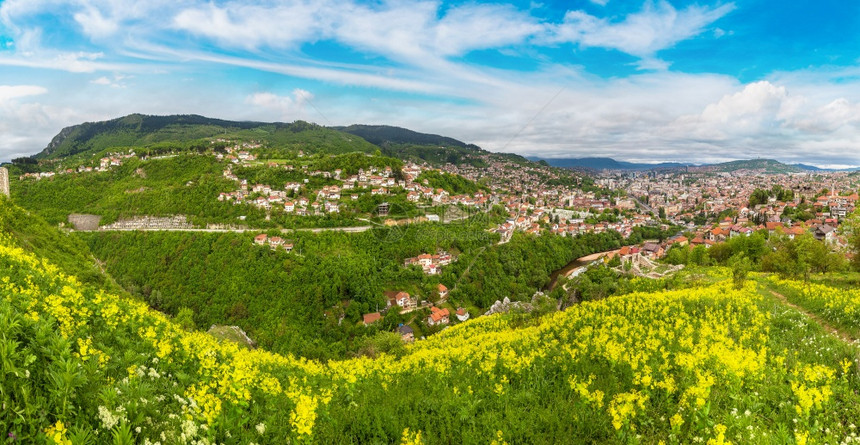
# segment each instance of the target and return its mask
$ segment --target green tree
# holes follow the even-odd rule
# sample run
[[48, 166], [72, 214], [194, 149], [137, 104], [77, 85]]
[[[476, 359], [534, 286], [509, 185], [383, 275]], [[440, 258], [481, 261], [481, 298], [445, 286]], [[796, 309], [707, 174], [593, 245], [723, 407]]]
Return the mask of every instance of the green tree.
[[194, 312], [191, 308], [185, 307], [181, 307], [174, 318], [174, 322], [183, 328], [190, 331], [196, 329], [196, 325], [193, 318], [194, 316]]

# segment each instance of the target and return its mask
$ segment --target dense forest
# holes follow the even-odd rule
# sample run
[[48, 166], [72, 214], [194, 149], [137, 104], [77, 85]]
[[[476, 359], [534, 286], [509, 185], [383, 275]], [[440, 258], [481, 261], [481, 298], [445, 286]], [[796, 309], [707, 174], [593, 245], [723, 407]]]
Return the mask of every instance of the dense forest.
[[[318, 358], [340, 357], [361, 347], [361, 338], [377, 332], [357, 324], [362, 314], [385, 308], [384, 290], [403, 290], [422, 299], [435, 300], [434, 288], [441, 282], [451, 289], [450, 297], [454, 304], [480, 309], [506, 297], [516, 300], [528, 300], [548, 283], [551, 273], [582, 255], [618, 247], [622, 240], [615, 232], [574, 238], [516, 235], [508, 243], [496, 244], [498, 236], [484, 231], [485, 218], [446, 225], [430, 223], [376, 229], [360, 234], [295, 232], [285, 235], [295, 246], [292, 253], [253, 245], [253, 234], [130, 233], [95, 233], [79, 234], [115, 278], [131, 293], [139, 296], [156, 308], [174, 316], [186, 307], [192, 310], [195, 324], [204, 329], [213, 324], [237, 324], [267, 349]], [[427, 276], [418, 269], [403, 267], [404, 258], [445, 250], [459, 257], [455, 263], [444, 267], [440, 276]], [[338, 324], [339, 315], [345, 315], [345, 321]]]
[[265, 216], [264, 212], [249, 208], [244, 208], [216, 200], [219, 193], [236, 189], [236, 184], [222, 177], [223, 166], [210, 156], [192, 155], [155, 160], [143, 161], [134, 158], [128, 159], [124, 164], [109, 171], [80, 174], [58, 175], [50, 179], [17, 181], [13, 183], [12, 192], [14, 199], [54, 224], [65, 222], [70, 213], [89, 213], [101, 215], [103, 224], [112, 222], [120, 217], [138, 215], [163, 215], [184, 214], [194, 219], [236, 222], [240, 214], [263, 220]]
[[[440, 279], [424, 275], [419, 269], [402, 267], [405, 258], [442, 249], [457, 255], [478, 250], [496, 240], [480, 227], [465, 224], [424, 224], [403, 227], [381, 228], [359, 234], [295, 232], [285, 235], [295, 246], [292, 253], [253, 245], [253, 234], [123, 233], [101, 233], [81, 234], [112, 275], [132, 293], [143, 297], [155, 308], [175, 315], [184, 307], [193, 309], [196, 325], [204, 329], [215, 323], [237, 324], [247, 330], [261, 345], [273, 350], [323, 358], [340, 355], [352, 347], [350, 338], [370, 333], [354, 327], [362, 314], [385, 308], [384, 290], [405, 290], [414, 295], [427, 297]], [[346, 315], [346, 322], [339, 325], [333, 317], [326, 318], [326, 312]]]
[[453, 195], [462, 194], [473, 195], [481, 191], [486, 191], [474, 182], [461, 176], [437, 171], [428, 170], [421, 173], [415, 181], [419, 183], [426, 184], [430, 187], [436, 189], [440, 188], [448, 192]]

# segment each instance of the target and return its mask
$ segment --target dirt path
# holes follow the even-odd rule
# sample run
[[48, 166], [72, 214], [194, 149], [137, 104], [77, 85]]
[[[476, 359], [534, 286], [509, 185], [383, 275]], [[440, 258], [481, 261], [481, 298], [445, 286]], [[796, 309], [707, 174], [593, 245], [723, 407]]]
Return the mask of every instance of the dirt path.
[[770, 293], [778, 299], [781, 303], [798, 311], [805, 315], [823, 328], [827, 332], [848, 343], [854, 343], [858, 340], [845, 331], [831, 325], [826, 321], [817, 315], [808, 311], [802, 307], [792, 303], [783, 295], [773, 290], [769, 289]]

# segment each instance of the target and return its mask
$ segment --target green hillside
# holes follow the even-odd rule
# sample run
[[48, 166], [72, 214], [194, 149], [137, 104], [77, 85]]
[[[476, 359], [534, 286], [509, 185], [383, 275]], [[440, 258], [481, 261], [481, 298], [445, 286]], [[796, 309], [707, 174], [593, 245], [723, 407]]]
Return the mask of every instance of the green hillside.
[[336, 154], [357, 151], [371, 153], [378, 148], [359, 137], [310, 123], [299, 121], [292, 123], [235, 122], [193, 115], [153, 116], [133, 114], [127, 116], [106, 121], [85, 123], [63, 129], [36, 158], [41, 159], [58, 159], [81, 153], [100, 154], [110, 149], [134, 147], [150, 147], [163, 149], [207, 147], [208, 139], [217, 138], [257, 141], [277, 151], [290, 150], [294, 151], [303, 150], [310, 153], [322, 152]]
[[[136, 443], [491, 443], [836, 443], [852, 441], [860, 414], [856, 348], [828, 334], [806, 316], [783, 305], [764, 288], [777, 285], [801, 302], [841, 295], [839, 304], [857, 315], [860, 299], [832, 288], [763, 279], [735, 291], [725, 270], [708, 271], [717, 284], [657, 293], [636, 293], [586, 303], [536, 319], [497, 315], [466, 322], [390, 355], [318, 362], [220, 343], [207, 334], [187, 331], [141, 302], [120, 296], [72, 277], [77, 265], [57, 266], [26, 249], [16, 235], [4, 229], [0, 237], [0, 373], [0, 429], [12, 442], [65, 444]], [[0, 219], [29, 218], [3, 199]]]
[[481, 150], [477, 146], [470, 144], [448, 137], [432, 134], [421, 133], [398, 127], [383, 125], [351, 125], [346, 127], [332, 127], [338, 130], [359, 136], [368, 141], [379, 146], [384, 146], [390, 144], [405, 144], [467, 148], [477, 150]]
[[[62, 174], [43, 180], [24, 179], [20, 181], [13, 179], [11, 189], [14, 199], [23, 206], [38, 213], [52, 224], [66, 223], [69, 213], [100, 214], [102, 226], [123, 218], [145, 215], [161, 216], [184, 215], [193, 223], [201, 227], [210, 224], [243, 225], [256, 228], [289, 227], [322, 227], [364, 225], [356, 217], [369, 215], [383, 199], [402, 210], [416, 214], [415, 205], [407, 201], [405, 190], [399, 189], [386, 196], [370, 196], [371, 190], [356, 189], [352, 192], [361, 196], [357, 201], [345, 196], [341, 201], [342, 210], [335, 214], [299, 216], [285, 213], [281, 207], [267, 211], [249, 204], [240, 205], [218, 200], [219, 194], [237, 190], [237, 182], [225, 179], [223, 173], [229, 164], [218, 160], [209, 152], [204, 154], [186, 153], [161, 158], [153, 157], [145, 160], [138, 157], [124, 159], [122, 165], [102, 171]], [[264, 183], [280, 189], [288, 182], [303, 183], [303, 190], [291, 196], [296, 199], [302, 196], [314, 201], [320, 188], [341, 183], [329, 178], [309, 175], [307, 171], [292, 171], [268, 167], [264, 160], [250, 165], [231, 167], [238, 176], [252, 184]], [[399, 172], [403, 162], [393, 158], [356, 153], [338, 155], [322, 154], [293, 157], [292, 161], [278, 160], [306, 165], [309, 171], [342, 169], [347, 174], [353, 174], [361, 168], [390, 167]]]

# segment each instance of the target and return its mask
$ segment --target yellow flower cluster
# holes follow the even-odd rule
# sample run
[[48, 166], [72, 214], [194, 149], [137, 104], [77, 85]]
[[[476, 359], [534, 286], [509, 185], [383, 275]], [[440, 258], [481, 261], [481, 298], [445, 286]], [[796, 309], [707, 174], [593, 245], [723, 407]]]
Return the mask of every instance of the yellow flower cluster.
[[62, 421], [58, 421], [54, 424], [44, 430], [47, 437], [50, 442], [57, 445], [72, 445], [71, 440], [67, 438], [67, 430], [65, 426]]
[[797, 399], [797, 403], [795, 409], [798, 415], [804, 416], [808, 415], [813, 408], [820, 411], [832, 395], [832, 385], [835, 379], [835, 370], [821, 365], [808, 365], [799, 370], [795, 370], [792, 374], [795, 380], [791, 382], [791, 388]]
[[404, 428], [401, 438], [400, 445], [422, 445], [423, 441], [421, 435], [421, 431], [412, 431], [408, 428]]
[[638, 412], [645, 409], [645, 405], [648, 400], [648, 396], [637, 391], [633, 391], [629, 393], [621, 393], [614, 396], [609, 405], [609, 414], [611, 415], [613, 427], [617, 430], [629, 423], [631, 419], [635, 417]]

